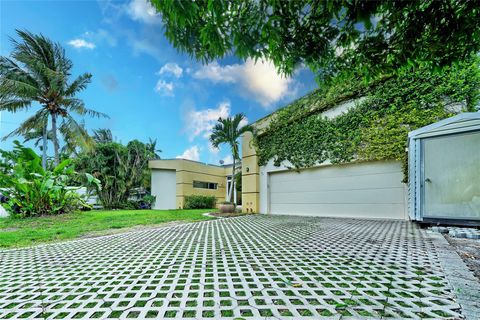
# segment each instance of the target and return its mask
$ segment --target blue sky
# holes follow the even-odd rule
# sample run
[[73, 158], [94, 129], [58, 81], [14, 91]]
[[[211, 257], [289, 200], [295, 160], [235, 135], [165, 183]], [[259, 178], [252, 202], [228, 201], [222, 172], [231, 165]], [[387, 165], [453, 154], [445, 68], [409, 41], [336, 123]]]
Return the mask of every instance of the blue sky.
[[[160, 18], [145, 0], [111, 1], [1, 1], [0, 3], [0, 55], [9, 56], [11, 45], [8, 37], [16, 37], [14, 29], [26, 29], [34, 33], [41, 33], [64, 46], [67, 55], [74, 63], [74, 76], [84, 72], [92, 72], [93, 80], [89, 87], [79, 95], [89, 108], [107, 113], [112, 119], [84, 119], [88, 128], [110, 128], [115, 138], [124, 143], [135, 138], [145, 142], [150, 138], [157, 139], [157, 145], [162, 151], [162, 158], [183, 157], [216, 164], [222, 159], [228, 160], [229, 151], [225, 146], [219, 151], [211, 148], [208, 142], [209, 131], [217, 118], [241, 112], [245, 113], [249, 122], [253, 122], [312, 90], [317, 86], [310, 71], [300, 68], [292, 77], [286, 78], [277, 74], [274, 67], [268, 61], [241, 61], [232, 56], [204, 65], [177, 51], [164, 37]], [[33, 105], [30, 112], [13, 114], [2, 112], [0, 121], [0, 136], [5, 136], [39, 106]], [[0, 148], [10, 149], [12, 140], [0, 141]]]

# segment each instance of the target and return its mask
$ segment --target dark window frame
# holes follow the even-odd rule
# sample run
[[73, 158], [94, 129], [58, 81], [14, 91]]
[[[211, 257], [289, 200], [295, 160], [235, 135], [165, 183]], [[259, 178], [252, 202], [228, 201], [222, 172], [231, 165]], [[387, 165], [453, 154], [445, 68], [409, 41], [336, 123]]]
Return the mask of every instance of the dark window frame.
[[193, 188], [202, 189], [213, 190], [217, 190], [218, 188], [218, 183], [202, 181], [193, 180]]

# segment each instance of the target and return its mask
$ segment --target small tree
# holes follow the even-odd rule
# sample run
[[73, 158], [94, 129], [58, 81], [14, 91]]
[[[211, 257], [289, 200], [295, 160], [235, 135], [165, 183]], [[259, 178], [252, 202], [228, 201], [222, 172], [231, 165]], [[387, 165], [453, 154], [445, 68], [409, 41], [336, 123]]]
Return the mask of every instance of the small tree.
[[233, 160], [232, 174], [232, 178], [229, 190], [230, 198], [230, 202], [235, 203], [233, 199], [235, 179], [235, 168], [236, 162], [239, 158], [239, 139], [244, 133], [252, 131], [252, 127], [248, 125], [242, 126], [242, 121], [246, 121], [245, 115], [241, 113], [234, 116], [223, 119], [224, 118], [219, 118], [218, 121], [214, 127], [211, 135], [210, 140], [213, 146], [217, 148], [222, 144], [226, 144], [230, 146], [231, 151]]
[[[148, 188], [150, 184], [150, 172], [148, 168], [148, 161], [154, 157], [154, 153], [151, 150], [151, 146], [136, 140], [131, 141], [126, 145], [116, 142], [108, 141], [109, 134], [103, 137], [98, 136], [100, 131], [96, 131], [96, 138], [100, 138], [106, 142], [97, 142], [94, 148], [91, 152], [84, 153], [78, 156], [75, 160], [77, 170], [81, 172], [91, 172], [93, 176], [99, 179], [102, 184], [102, 190], [97, 190], [97, 194], [102, 204], [106, 208], [123, 208], [127, 204], [130, 191], [139, 187]], [[103, 130], [104, 133], [109, 130]]]

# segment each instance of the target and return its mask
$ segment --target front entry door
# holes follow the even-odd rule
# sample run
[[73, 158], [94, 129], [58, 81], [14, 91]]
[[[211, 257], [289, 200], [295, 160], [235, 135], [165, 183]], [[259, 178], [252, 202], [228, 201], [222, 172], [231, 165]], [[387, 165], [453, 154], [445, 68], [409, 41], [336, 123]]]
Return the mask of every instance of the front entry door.
[[423, 139], [423, 188], [424, 192], [423, 211], [424, 218], [458, 219], [469, 220], [480, 220], [480, 132], [467, 133]]

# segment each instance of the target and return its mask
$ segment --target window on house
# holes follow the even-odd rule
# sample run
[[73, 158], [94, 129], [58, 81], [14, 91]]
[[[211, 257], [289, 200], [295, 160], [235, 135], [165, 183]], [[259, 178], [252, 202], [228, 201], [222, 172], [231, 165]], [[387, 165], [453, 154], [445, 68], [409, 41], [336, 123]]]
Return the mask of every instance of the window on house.
[[196, 188], [208, 189], [215, 190], [217, 189], [218, 185], [217, 183], [207, 182], [197, 181], [193, 181], [193, 187]]

